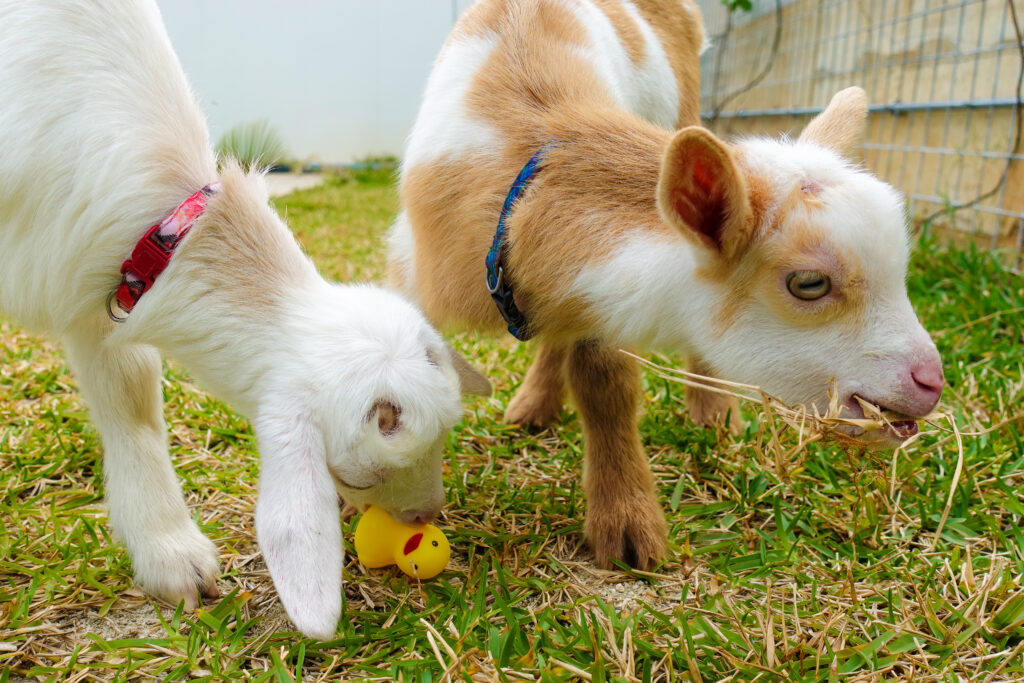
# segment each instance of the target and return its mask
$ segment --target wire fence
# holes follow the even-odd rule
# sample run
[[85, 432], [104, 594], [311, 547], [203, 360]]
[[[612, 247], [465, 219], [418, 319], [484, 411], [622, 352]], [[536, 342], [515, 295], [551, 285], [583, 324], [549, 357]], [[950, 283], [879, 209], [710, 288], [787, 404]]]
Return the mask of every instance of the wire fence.
[[914, 224], [978, 242], [1007, 255], [1010, 265], [1019, 270], [1024, 257], [1024, 156], [1021, 152], [1022, 84], [1024, 80], [1023, 0], [755, 0], [753, 12], [731, 11], [719, 0], [698, 0], [712, 45], [702, 58], [702, 109], [708, 126], [722, 134], [797, 134], [810, 117], [821, 111], [835, 92], [852, 84], [865, 88], [871, 103], [868, 127], [860, 149], [860, 159], [871, 170], [906, 194]]

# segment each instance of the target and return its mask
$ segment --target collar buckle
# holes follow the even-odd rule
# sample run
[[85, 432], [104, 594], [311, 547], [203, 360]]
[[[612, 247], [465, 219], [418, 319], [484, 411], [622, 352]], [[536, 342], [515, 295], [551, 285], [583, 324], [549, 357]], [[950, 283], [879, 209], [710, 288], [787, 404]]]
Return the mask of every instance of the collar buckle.
[[158, 231], [161, 225], [153, 225], [135, 246], [130, 257], [123, 262], [119, 273], [123, 275], [129, 270], [139, 278], [151, 284], [154, 277], [165, 268], [174, 250], [174, 245], [165, 244], [159, 237]]
[[[114, 322], [124, 322], [139, 299], [154, 284], [155, 280], [166, 268], [179, 244], [205, 210], [207, 198], [222, 189], [219, 182], [214, 182], [189, 196], [168, 216], [161, 222], [149, 228], [133, 249], [130, 256], [120, 265], [121, 281], [106, 301], [107, 314]], [[114, 303], [123, 315], [118, 315], [114, 308]]]

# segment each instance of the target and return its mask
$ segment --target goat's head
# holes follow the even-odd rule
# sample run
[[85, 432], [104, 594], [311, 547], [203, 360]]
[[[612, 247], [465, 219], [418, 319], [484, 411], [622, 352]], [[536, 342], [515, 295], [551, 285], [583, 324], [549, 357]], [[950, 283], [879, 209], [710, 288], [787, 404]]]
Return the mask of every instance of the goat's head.
[[810, 123], [796, 142], [754, 138], [727, 145], [702, 128], [685, 128], [674, 136], [664, 162], [659, 189], [659, 207], [664, 219], [698, 246], [698, 277], [710, 284], [716, 293], [709, 338], [703, 345], [704, 360], [717, 372], [730, 379], [755, 384], [788, 402], [828, 409], [828, 388], [833, 378], [844, 416], [863, 417], [858, 397], [899, 414], [891, 428], [863, 436], [892, 445], [917, 431], [915, 419], [930, 413], [938, 401], [944, 381], [937, 349], [915, 316], [904, 286], [909, 252], [903, 199], [893, 188], [845, 160], [866, 120], [866, 95], [857, 87], [837, 93], [828, 108]]
[[261, 447], [262, 468], [256, 524], [260, 545], [282, 600], [293, 621], [304, 633], [325, 637], [333, 633], [340, 610], [342, 552], [338, 513], [338, 495], [356, 506], [377, 505], [404, 522], [430, 521], [443, 506], [442, 463], [444, 439], [461, 414], [460, 393], [489, 393], [489, 383], [453, 352], [413, 306], [394, 294], [371, 286], [326, 286], [311, 300], [296, 305], [282, 334], [294, 347], [276, 370], [255, 424]]

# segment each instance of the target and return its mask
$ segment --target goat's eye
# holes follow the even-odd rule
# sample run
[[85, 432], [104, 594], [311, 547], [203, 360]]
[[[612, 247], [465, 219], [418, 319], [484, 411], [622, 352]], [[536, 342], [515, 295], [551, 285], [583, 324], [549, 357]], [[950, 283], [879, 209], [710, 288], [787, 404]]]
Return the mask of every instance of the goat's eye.
[[343, 486], [350, 489], [360, 491], [367, 490], [376, 486], [379, 482], [375, 482], [370, 484], [364, 485], [355, 485], [348, 482], [343, 479], [336, 477], [337, 481]]
[[356, 473], [354, 481], [343, 477], [336, 467], [331, 469], [333, 477], [337, 483], [346, 488], [358, 491], [362, 491], [367, 490], [384, 483], [387, 479], [389, 474], [386, 469], [378, 468], [368, 472], [364, 472]]
[[827, 275], [819, 271], [796, 271], [789, 274], [786, 279], [787, 288], [792, 295], [801, 300], [815, 300], [826, 296], [831, 290], [831, 281]]

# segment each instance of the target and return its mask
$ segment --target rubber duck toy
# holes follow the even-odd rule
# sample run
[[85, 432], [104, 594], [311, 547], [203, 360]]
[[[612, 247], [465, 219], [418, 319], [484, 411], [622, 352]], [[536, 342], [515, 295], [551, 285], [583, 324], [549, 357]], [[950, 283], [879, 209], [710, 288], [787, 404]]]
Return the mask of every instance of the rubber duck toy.
[[439, 529], [433, 525], [408, 525], [397, 521], [381, 508], [371, 505], [363, 514], [356, 526], [354, 544], [359, 561], [367, 568], [377, 568], [395, 564], [404, 573], [412, 578], [429, 579], [440, 573], [448, 564], [451, 552], [448, 541]]

